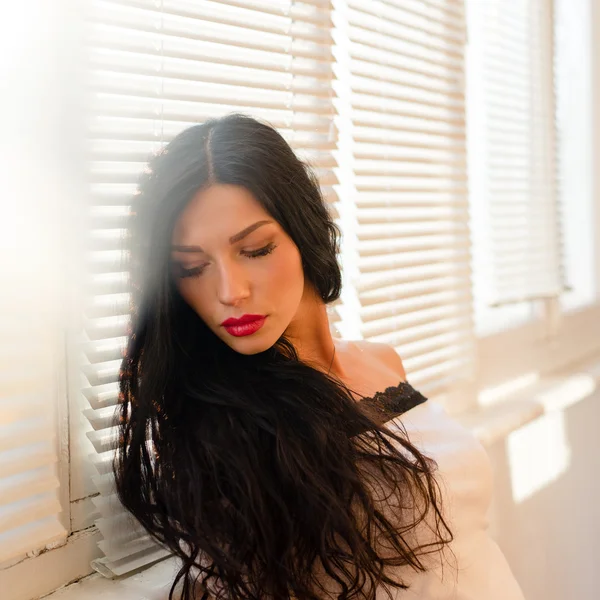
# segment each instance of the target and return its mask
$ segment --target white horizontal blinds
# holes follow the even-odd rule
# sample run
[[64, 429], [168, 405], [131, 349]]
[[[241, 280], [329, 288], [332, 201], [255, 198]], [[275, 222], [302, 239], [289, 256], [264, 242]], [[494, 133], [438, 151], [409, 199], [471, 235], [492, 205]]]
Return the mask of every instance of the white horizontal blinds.
[[93, 564], [104, 575], [120, 575], [166, 555], [134, 524], [113, 495], [111, 468], [115, 436], [112, 424], [118, 394], [117, 377], [128, 320], [127, 273], [123, 271], [120, 243], [131, 197], [148, 155], [189, 126], [233, 112], [242, 112], [266, 120], [279, 129], [296, 151], [316, 169], [323, 192], [335, 214], [334, 201], [336, 132], [333, 125], [331, 16], [329, 2], [322, 0], [226, 0], [222, 1], [126, 0], [115, 2], [88, 0], [91, 121], [90, 131], [91, 163], [90, 301], [86, 311], [87, 321], [83, 372], [88, 384], [82, 389], [90, 408], [84, 412], [95, 430], [89, 434], [97, 454], [92, 458], [98, 468], [97, 485], [101, 495], [94, 500], [100, 518], [96, 522], [104, 538], [100, 546], [106, 556]]
[[463, 90], [465, 30], [462, 1], [447, 0], [347, 0], [351, 57], [353, 149], [358, 227], [359, 276], [357, 281], [363, 337], [391, 344], [400, 352], [411, 381], [427, 393], [443, 394], [468, 372], [472, 339], [465, 136], [465, 110]]
[[49, 303], [40, 303], [37, 294], [38, 288], [33, 292], [30, 281], [18, 281], [3, 273], [3, 284], [9, 297], [0, 298], [0, 566], [4, 562], [64, 541], [68, 535], [61, 518], [57, 409], [57, 367], [55, 360], [60, 346], [57, 342], [56, 331], [49, 325], [55, 316], [48, 308]]
[[482, 197], [474, 198], [474, 202], [484, 202], [489, 210], [488, 251], [480, 254], [485, 263], [479, 269], [487, 271], [490, 282], [487, 295], [489, 303], [493, 306], [541, 298], [555, 297], [564, 290], [561, 242], [556, 179], [556, 149], [553, 68], [553, 29], [551, 0], [499, 0], [484, 2], [469, 0], [469, 10], [474, 11], [480, 30], [471, 51], [480, 57], [469, 76], [481, 82], [479, 95], [470, 102], [469, 108], [480, 112], [481, 134], [485, 139], [485, 151], [471, 155], [473, 173], [482, 178]]
[[[315, 167], [327, 198], [333, 199], [332, 186], [335, 182], [331, 150], [335, 147], [335, 132], [332, 127], [332, 63], [329, 2], [322, 0], [296, 2], [289, 0], [233, 0], [224, 2], [168, 0], [135, 0], [108, 2], [90, 0], [90, 14], [96, 23], [91, 32], [91, 63], [93, 70], [94, 104], [98, 117], [94, 124], [98, 150], [109, 153], [95, 166], [99, 177], [107, 181], [128, 181], [140, 171], [147, 153], [189, 125], [230, 112], [241, 111], [266, 120], [278, 128], [296, 150]], [[118, 156], [111, 153], [108, 141], [116, 138], [124, 142]]]

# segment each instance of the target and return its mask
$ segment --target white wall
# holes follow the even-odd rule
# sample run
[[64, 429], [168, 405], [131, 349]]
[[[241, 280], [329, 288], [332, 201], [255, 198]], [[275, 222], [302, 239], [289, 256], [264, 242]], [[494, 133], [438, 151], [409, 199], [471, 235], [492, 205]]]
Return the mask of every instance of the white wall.
[[[600, 593], [600, 390], [554, 415], [542, 417], [487, 449], [494, 465], [496, 490], [492, 511], [492, 532], [503, 550], [528, 600], [598, 600]], [[530, 451], [513, 453], [513, 449], [525, 443]]]

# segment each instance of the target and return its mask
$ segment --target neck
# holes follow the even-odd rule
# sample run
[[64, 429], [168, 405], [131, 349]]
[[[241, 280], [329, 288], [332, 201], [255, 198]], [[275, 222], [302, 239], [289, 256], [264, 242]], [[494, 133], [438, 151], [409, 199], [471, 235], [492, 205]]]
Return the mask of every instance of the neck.
[[320, 298], [307, 285], [298, 311], [285, 332], [286, 336], [292, 341], [301, 360], [326, 373], [340, 377], [345, 375], [340, 359], [339, 352], [335, 352], [336, 344], [340, 344], [339, 340], [335, 340], [331, 334], [326, 306]]

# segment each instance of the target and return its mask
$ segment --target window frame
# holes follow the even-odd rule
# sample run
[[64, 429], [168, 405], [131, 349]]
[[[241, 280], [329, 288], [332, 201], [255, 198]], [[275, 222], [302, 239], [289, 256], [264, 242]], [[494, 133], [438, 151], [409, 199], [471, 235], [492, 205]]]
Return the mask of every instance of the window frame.
[[561, 297], [532, 301], [530, 307], [533, 318], [502, 331], [477, 336], [477, 397], [472, 399], [472, 407], [476, 406], [480, 395], [511, 380], [535, 373], [543, 376], [563, 370], [600, 351], [600, 336], [594, 331], [594, 324], [600, 322], [600, 260], [600, 199], [600, 101], [600, 39], [600, 6], [591, 1], [592, 19], [590, 35], [591, 43], [592, 118], [593, 124], [592, 145], [594, 154], [592, 171], [594, 178], [592, 186], [595, 212], [594, 262], [596, 266], [595, 273], [595, 301], [584, 306], [566, 310], [560, 307]]

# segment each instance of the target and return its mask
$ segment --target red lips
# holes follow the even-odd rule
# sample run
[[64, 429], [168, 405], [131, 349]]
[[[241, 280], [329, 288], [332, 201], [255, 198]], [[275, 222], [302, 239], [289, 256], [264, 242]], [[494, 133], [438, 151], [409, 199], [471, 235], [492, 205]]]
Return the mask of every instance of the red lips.
[[239, 318], [230, 318], [222, 322], [221, 325], [227, 327], [236, 326], [245, 324], [260, 320], [264, 320], [266, 315], [260, 315], [246, 314]]
[[231, 336], [240, 337], [251, 335], [261, 329], [267, 317], [262, 315], [253, 315], [247, 314], [237, 319], [235, 318], [230, 318], [224, 321], [222, 325]]

